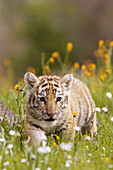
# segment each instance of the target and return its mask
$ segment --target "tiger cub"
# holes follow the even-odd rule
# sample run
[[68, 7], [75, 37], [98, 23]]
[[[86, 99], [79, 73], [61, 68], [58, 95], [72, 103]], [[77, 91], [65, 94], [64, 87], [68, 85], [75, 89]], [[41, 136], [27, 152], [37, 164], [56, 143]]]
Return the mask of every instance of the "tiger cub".
[[[96, 117], [95, 106], [94, 102], [86, 85], [78, 79], [74, 78], [72, 74], [65, 74], [65, 75], [61, 77], [55, 76], [57, 75], [51, 76], [46, 75], [44, 76], [36, 77], [33, 73], [27, 72], [24, 77], [24, 80], [27, 88], [26, 111], [26, 134], [31, 137], [30, 138], [30, 143], [34, 146], [34, 142], [38, 147], [42, 141], [46, 141], [47, 139], [46, 135], [47, 136], [51, 134], [56, 134], [60, 136], [64, 135], [69, 137], [69, 138], [73, 136], [74, 132], [74, 126], [80, 126], [83, 134], [87, 132], [90, 133], [94, 134], [97, 130], [96, 125]], [[71, 114], [75, 112], [77, 112], [77, 117], [73, 119], [73, 114]]]

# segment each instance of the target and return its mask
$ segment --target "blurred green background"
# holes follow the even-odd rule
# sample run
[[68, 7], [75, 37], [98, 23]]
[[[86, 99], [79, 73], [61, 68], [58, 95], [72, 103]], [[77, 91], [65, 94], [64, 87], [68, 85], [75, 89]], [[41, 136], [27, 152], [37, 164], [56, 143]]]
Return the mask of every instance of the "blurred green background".
[[55, 1], [49, 0], [1, 0], [0, 3], [0, 65], [2, 65], [3, 60], [6, 58], [10, 58], [12, 62], [12, 67], [14, 70], [17, 79], [25, 74], [27, 67], [33, 67], [38, 68], [38, 74], [41, 74], [40, 61], [42, 52], [45, 52], [48, 59], [53, 51], [57, 51], [64, 57], [67, 42], [72, 42], [74, 46], [73, 50], [71, 54], [71, 58], [72, 62], [80, 62], [80, 65], [84, 63], [86, 59], [91, 59], [95, 60], [93, 52], [96, 49], [98, 40], [103, 39], [109, 39], [113, 40], [113, 0], [79, 0], [80, 1], [74, 0], [53, 0]]

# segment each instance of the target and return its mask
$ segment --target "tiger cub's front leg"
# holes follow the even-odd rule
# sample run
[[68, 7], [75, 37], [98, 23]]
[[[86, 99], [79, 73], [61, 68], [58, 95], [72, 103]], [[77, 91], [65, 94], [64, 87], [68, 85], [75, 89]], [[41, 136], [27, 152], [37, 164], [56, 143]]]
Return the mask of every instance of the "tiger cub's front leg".
[[47, 138], [44, 131], [39, 127], [38, 128], [30, 125], [28, 124], [26, 127], [26, 133], [28, 137], [29, 135], [30, 139], [30, 144], [33, 146], [37, 145], [35, 146], [39, 147], [41, 143], [42, 141], [42, 145], [44, 142], [46, 145]]

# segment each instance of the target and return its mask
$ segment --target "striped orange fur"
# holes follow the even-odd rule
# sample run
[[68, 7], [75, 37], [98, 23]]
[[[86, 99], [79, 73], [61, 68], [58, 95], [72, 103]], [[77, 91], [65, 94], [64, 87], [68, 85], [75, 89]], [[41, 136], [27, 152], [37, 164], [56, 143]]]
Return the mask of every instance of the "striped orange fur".
[[[26, 132], [29, 137], [30, 135], [30, 142], [31, 144], [35, 143], [38, 147], [42, 141], [46, 141], [47, 140], [47, 136], [51, 134], [56, 134], [61, 136], [65, 135], [66, 137], [66, 134], [69, 138], [73, 136], [74, 132], [74, 126], [80, 126], [83, 134], [87, 132], [95, 134], [96, 130], [97, 130], [96, 125], [96, 117], [95, 106], [94, 102], [86, 85], [78, 79], [74, 78], [71, 74], [67, 74], [62, 77], [54, 76], [43, 76], [37, 77], [32, 73], [26, 73], [24, 77], [27, 89], [26, 110]], [[77, 117], [73, 119], [73, 114], [71, 114], [75, 112], [77, 112]]]

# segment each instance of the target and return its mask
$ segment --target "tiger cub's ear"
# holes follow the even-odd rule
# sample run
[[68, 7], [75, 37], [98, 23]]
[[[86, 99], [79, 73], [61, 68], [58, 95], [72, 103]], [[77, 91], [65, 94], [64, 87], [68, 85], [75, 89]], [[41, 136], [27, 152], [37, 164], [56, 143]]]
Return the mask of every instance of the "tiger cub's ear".
[[38, 80], [38, 78], [33, 74], [34, 73], [28, 72], [24, 75], [24, 79], [27, 89], [29, 89], [33, 88], [35, 84]]
[[73, 75], [71, 74], [66, 74], [62, 77], [61, 77], [60, 81], [62, 85], [64, 88], [64, 89], [69, 90], [72, 86], [73, 79]]

